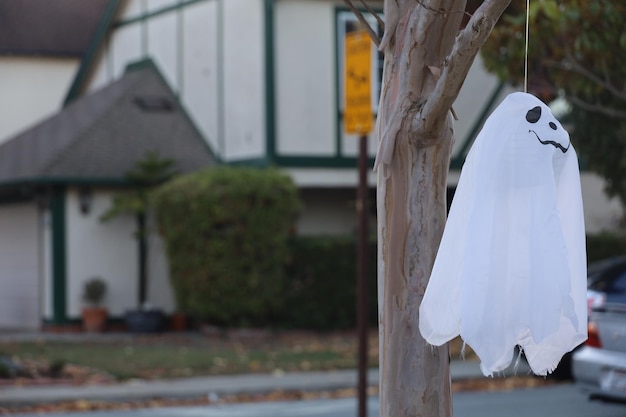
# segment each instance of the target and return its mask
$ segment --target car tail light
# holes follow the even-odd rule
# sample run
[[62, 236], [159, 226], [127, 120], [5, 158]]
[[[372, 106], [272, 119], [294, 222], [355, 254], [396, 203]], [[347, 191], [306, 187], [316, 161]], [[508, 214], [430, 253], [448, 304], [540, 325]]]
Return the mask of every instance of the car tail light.
[[592, 322], [588, 322], [588, 338], [586, 342], [586, 345], [592, 347], [599, 348], [603, 347], [599, 336], [598, 328], [596, 324]]

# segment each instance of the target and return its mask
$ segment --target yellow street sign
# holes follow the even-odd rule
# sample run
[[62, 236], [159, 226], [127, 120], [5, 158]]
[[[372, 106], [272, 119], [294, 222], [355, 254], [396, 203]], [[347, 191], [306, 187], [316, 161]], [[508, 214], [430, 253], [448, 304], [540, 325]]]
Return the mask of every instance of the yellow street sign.
[[371, 52], [372, 46], [371, 41], [368, 35], [364, 30], [354, 32], [346, 33], [345, 40], [344, 80], [345, 92], [344, 125], [347, 133], [367, 134], [370, 133], [373, 127], [373, 117], [371, 101]]

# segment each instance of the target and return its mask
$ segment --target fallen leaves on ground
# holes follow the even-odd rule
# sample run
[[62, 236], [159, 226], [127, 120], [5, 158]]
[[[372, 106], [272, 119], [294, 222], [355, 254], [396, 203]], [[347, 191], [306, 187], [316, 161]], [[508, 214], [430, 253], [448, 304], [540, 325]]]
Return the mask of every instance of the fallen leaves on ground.
[[[294, 362], [294, 368], [275, 368], [279, 365], [285, 367], [285, 363], [268, 364], [249, 357], [251, 349], [261, 347], [271, 352], [279, 347], [288, 347], [290, 351], [296, 354], [303, 352], [313, 353], [331, 350], [353, 361], [356, 356], [357, 341], [354, 332], [321, 333], [290, 331], [277, 334], [267, 331], [233, 331], [228, 334], [208, 335], [197, 337], [167, 334], [152, 336], [143, 336], [117, 341], [113, 340], [105, 343], [128, 343], [125, 353], [133, 355], [135, 347], [169, 342], [185, 352], [194, 344], [217, 346], [234, 351], [248, 364], [247, 372], [267, 372], [272, 369], [277, 373], [296, 371], [319, 370], [311, 358]], [[14, 406], [0, 406], [0, 415], [20, 413], [39, 413], [108, 410], [124, 410], [146, 408], [188, 406], [208, 406], [233, 403], [306, 400], [315, 399], [356, 397], [356, 388], [326, 391], [312, 391], [281, 390], [262, 393], [245, 393], [233, 395], [219, 395], [209, 392], [205, 397], [179, 399], [161, 398], [139, 401], [103, 401], [81, 400], [45, 404]], [[26, 375], [8, 379], [0, 379], [0, 389], [4, 386], [60, 385], [91, 385], [116, 383], [116, 378], [100, 370], [65, 362], [57, 373], [51, 372], [52, 364], [39, 360], [13, 358], [26, 371]], [[526, 388], [533, 388], [555, 383], [554, 380], [531, 376], [517, 376], [506, 378], [481, 378], [455, 381], [451, 384], [453, 392], [472, 391], [499, 391]], [[450, 354], [454, 359], [464, 355], [466, 359], [476, 358], [470, 348], [464, 349], [462, 341], [456, 338], [450, 344]], [[162, 379], [165, 373], [161, 368], [156, 367], [142, 371], [141, 379]], [[371, 332], [369, 344], [369, 357], [376, 358], [378, 354], [377, 332]], [[180, 368], [175, 376], [183, 377], [193, 375], [194, 371], [187, 368]], [[211, 359], [217, 368], [225, 367], [224, 359], [216, 356]], [[368, 395], [378, 395], [378, 387], [369, 387]], [[276, 360], [270, 353], [269, 360]], [[370, 364], [376, 365], [373, 359]]]
[[20, 372], [17, 376], [10, 378], [0, 378], [0, 388], [4, 386], [38, 386], [61, 385], [91, 385], [115, 383], [116, 379], [113, 376], [99, 370], [72, 364], [65, 364], [57, 370], [52, 369], [48, 363], [36, 360], [15, 358], [14, 361], [20, 368]]

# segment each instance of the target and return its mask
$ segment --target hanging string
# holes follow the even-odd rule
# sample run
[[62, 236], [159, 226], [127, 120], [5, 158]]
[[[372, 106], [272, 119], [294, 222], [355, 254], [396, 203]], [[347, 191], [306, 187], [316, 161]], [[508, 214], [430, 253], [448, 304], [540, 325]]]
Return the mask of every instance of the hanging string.
[[528, 75], [528, 55], [529, 33], [529, 14], [530, 16], [529, 10], [530, 0], [526, 0], [526, 11], [525, 44], [525, 51], [524, 74], [524, 92], [527, 93]]

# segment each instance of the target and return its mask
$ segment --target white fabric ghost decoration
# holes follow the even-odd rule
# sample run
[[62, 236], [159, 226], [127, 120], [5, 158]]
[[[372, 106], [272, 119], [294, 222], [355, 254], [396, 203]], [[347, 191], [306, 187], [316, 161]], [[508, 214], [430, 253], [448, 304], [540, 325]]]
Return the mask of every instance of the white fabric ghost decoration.
[[466, 158], [430, 279], [420, 309], [419, 327], [424, 338], [431, 344], [439, 346], [459, 335], [480, 356], [482, 373], [488, 376], [507, 368], [513, 359], [515, 345], [521, 346], [533, 373], [544, 376], [555, 369], [563, 355], [585, 340], [587, 336], [586, 278], [586, 255], [584, 223], [578, 160], [567, 133], [545, 104], [532, 95], [518, 92], [508, 95], [488, 119]]

